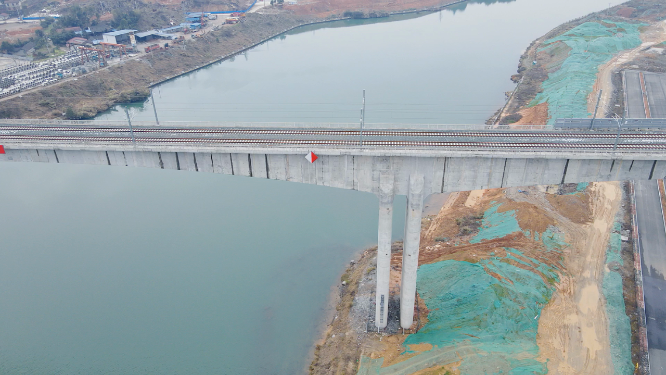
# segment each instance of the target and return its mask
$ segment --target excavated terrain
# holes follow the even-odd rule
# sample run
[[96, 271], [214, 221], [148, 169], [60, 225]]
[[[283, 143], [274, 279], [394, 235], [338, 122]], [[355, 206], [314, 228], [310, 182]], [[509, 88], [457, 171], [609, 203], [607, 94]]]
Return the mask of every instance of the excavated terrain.
[[630, 373], [638, 360], [637, 315], [629, 214], [626, 188], [619, 182], [535, 187], [525, 189], [497, 189], [450, 194], [438, 214], [423, 218], [417, 287], [418, 293], [417, 324], [403, 334], [398, 328], [397, 314], [401, 259], [401, 243], [396, 243], [392, 249], [389, 327], [378, 333], [373, 322], [376, 249], [367, 250], [343, 275], [336, 315], [315, 351], [310, 374], [455, 374], [502, 373], [595, 374]]

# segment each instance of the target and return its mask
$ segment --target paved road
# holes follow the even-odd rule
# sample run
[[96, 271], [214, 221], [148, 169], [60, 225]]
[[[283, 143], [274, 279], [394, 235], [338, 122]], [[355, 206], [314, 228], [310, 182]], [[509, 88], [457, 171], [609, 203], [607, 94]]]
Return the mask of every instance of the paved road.
[[639, 72], [637, 71], [625, 71], [625, 79], [624, 81], [625, 85], [624, 89], [626, 94], [627, 103], [626, 104], [626, 118], [646, 118], [645, 110], [644, 108], [643, 93], [640, 81]]
[[661, 202], [656, 180], [651, 181], [638, 181], [635, 185], [638, 228], [640, 240], [644, 293], [646, 308], [648, 347], [651, 375], [666, 375], [666, 281], [664, 277], [666, 273], [666, 232], [661, 207]]
[[644, 73], [645, 84], [648, 96], [648, 101], [652, 119], [653, 118], [666, 118], [666, 74], [648, 73]]
[[[651, 118], [666, 118], [666, 74], [634, 71], [629, 70], [625, 72], [624, 88], [627, 100], [626, 107], [626, 118], [646, 118], [644, 99], [647, 98], [649, 113]], [[643, 84], [641, 84], [640, 72], [643, 74]]]

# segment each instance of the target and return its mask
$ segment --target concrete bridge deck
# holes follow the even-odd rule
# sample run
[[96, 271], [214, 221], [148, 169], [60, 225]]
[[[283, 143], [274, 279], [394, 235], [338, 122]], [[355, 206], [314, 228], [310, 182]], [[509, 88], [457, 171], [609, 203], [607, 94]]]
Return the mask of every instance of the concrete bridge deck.
[[[375, 324], [381, 329], [387, 325], [393, 197], [406, 194], [408, 204], [404, 239], [400, 313], [402, 328], [412, 327], [415, 297], [422, 210], [424, 198], [433, 193], [534, 185], [624, 180], [652, 180], [666, 177], [666, 132], [654, 131], [647, 132], [625, 131], [620, 132], [541, 129], [537, 126], [510, 129], [446, 126], [423, 129], [370, 126], [363, 130], [349, 126], [299, 127], [257, 126], [212, 126], [205, 124], [190, 123], [185, 126], [129, 126], [100, 122], [69, 122], [49, 123], [43, 120], [15, 120], [0, 122], [0, 142], [6, 153], [0, 155], [0, 161], [66, 163], [146, 167], [226, 174], [306, 183], [371, 192], [379, 197], [379, 209], [376, 310]], [[313, 163], [307, 161], [304, 156], [312, 150], [320, 157]]]

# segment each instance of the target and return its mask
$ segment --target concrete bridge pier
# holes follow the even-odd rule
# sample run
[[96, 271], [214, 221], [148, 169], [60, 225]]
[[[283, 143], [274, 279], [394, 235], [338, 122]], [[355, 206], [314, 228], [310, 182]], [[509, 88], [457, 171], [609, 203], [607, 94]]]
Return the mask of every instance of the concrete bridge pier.
[[403, 251], [400, 305], [400, 323], [402, 328], [407, 329], [412, 326], [414, 317], [414, 305], [416, 297], [416, 286], [422, 215], [424, 200], [424, 175], [419, 173], [413, 173], [409, 177], [407, 196], [407, 205], [405, 227], [405, 232], [403, 242]]
[[377, 257], [377, 272], [376, 305], [375, 324], [377, 328], [384, 328], [387, 326], [390, 278], [390, 269], [392, 238], [392, 223], [394, 192], [394, 175], [389, 171], [381, 171], [379, 179], [379, 190], [378, 194], [379, 200], [378, 242]]

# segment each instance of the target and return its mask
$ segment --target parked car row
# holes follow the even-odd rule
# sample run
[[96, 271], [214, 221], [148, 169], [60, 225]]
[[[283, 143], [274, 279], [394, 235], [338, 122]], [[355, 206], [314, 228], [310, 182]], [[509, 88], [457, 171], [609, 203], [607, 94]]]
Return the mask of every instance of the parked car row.
[[60, 79], [76, 74], [77, 72], [72, 69], [82, 65], [83, 61], [77, 51], [70, 51], [64, 55], [45, 62], [25, 64], [21, 66], [0, 70], [0, 98], [15, 94], [28, 89], [40, 86], [45, 86], [56, 82]]

